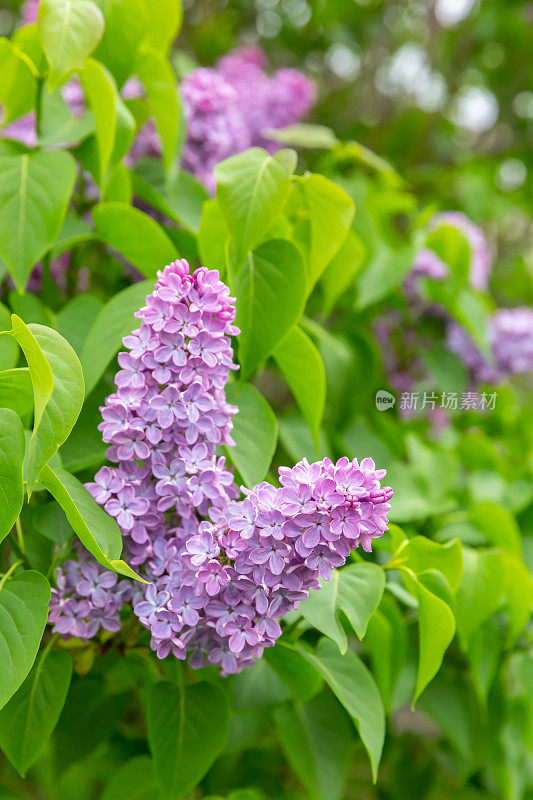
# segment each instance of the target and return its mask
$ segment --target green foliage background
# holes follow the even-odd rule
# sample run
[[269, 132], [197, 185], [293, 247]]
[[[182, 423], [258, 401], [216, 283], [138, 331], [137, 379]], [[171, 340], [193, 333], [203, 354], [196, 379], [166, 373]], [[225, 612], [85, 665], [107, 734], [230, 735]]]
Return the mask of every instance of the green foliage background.
[[[533, 515], [531, 385], [527, 375], [500, 386], [493, 411], [453, 411], [449, 425], [439, 430], [426, 413], [409, 418], [376, 408], [375, 391], [390, 388], [372, 324], [391, 309], [413, 324], [401, 287], [418, 249], [428, 242], [450, 266], [450, 281], [423, 287], [427, 300], [437, 301], [484, 346], [486, 321], [497, 305], [532, 304], [531, 137], [533, 123], [531, 6], [526, 2], [483, 0], [456, 27], [442, 27], [433, 4], [352, 0], [188, 2], [183, 9], [173, 0], [42, 0], [39, 25], [18, 28], [18, 3], [1, 0], [0, 98], [4, 125], [35, 108], [40, 138], [35, 150], [0, 139], [0, 485], [3, 500], [0, 506], [0, 799], [41, 798], [48, 800], [223, 798], [230, 800], [379, 800], [516, 800], [533, 797], [533, 646], [530, 616], [533, 597]], [[45, 628], [50, 586], [76, 535], [102, 565], [136, 579], [121, 557], [120, 531], [82, 486], [105, 461], [98, 411], [113, 384], [117, 353], [160, 268], [178, 256], [219, 269], [237, 299], [239, 379], [227, 391], [239, 408], [230, 458], [245, 486], [276, 477], [276, 466], [307, 458], [372, 456], [395, 490], [390, 528], [370, 555], [358, 553], [287, 619], [282, 639], [254, 667], [225, 680], [212, 667], [195, 672], [172, 659], [155, 661], [144, 632], [130, 616], [119, 635], [61, 642]], [[215, 199], [178, 166], [185, 133], [177, 89], [181, 77], [197, 65], [208, 65], [236, 45], [257, 41], [267, 50], [272, 65], [303, 68], [316, 79], [320, 98], [308, 125], [279, 133], [285, 148], [273, 158], [255, 148], [218, 165]], [[420, 323], [418, 345], [399, 340], [403, 366], [424, 363], [417, 390], [460, 393], [468, 387], [465, 370], [444, 345], [442, 319]], [[488, 292], [475, 292], [467, 283], [468, 242], [451, 228], [430, 242], [426, 226], [434, 211], [461, 209], [488, 233], [495, 263]], [[411, 85], [384, 91], [387, 64], [405, 45], [417, 46], [447, 93], [433, 111]], [[473, 85], [490, 91], [499, 113], [485, 131], [468, 131], [452, 113], [459, 95]], [[122, 162], [140, 125], [154, 117], [163, 147], [163, 159], [128, 167]], [[79, 120], [71, 116], [57, 89], [74, 71], [80, 78], [90, 108]], [[65, 251], [73, 254], [64, 289], [50, 279], [49, 261]], [[124, 102], [118, 90], [132, 73], [140, 76], [147, 98]], [[35, 263], [44, 264], [41, 293], [24, 291]], [[98, 188], [89, 198], [78, 175], [81, 166]], [[152, 216], [131, 205], [134, 195], [160, 213]]]

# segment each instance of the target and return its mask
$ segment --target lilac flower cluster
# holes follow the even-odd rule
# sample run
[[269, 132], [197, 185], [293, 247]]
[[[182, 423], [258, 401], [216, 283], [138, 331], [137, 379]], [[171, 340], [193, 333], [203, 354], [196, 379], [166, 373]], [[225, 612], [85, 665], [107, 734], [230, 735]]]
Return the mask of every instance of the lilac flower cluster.
[[210, 508], [210, 521], [201, 521], [195, 530], [181, 530], [161, 545], [154, 582], [146, 591], [145, 598], [134, 605], [135, 613], [152, 634], [151, 647], [161, 659], [171, 652], [180, 660], [190, 653], [189, 663], [196, 668], [209, 663], [219, 665], [223, 674], [233, 673], [253, 663], [281, 634], [279, 619], [308, 596], [310, 589], [319, 588], [318, 578], [331, 579], [333, 569], [343, 565], [350, 552], [360, 545], [370, 552], [372, 538], [379, 537], [386, 529], [392, 489], [379, 484], [386, 470], [378, 470], [370, 457], [360, 463], [343, 458], [336, 465], [328, 458], [310, 465], [305, 459], [292, 468], [279, 468], [280, 489], [264, 482], [246, 492], [245, 500], [230, 502], [226, 508]]
[[[154, 291], [138, 314], [142, 325], [123, 341], [129, 350], [120, 354], [115, 393], [108, 397], [102, 411], [102, 437], [109, 443], [108, 458], [118, 466], [103, 467], [87, 487], [97, 502], [115, 517], [123, 535], [127, 559], [151, 582], [148, 586], [135, 585], [130, 600], [141, 623], [151, 631], [151, 647], [161, 659], [172, 653], [182, 659], [189, 652], [191, 665], [219, 664], [224, 674], [235, 672], [259, 657], [281, 634], [279, 619], [317, 587], [319, 575], [326, 580], [359, 544], [369, 552], [373, 538], [381, 535], [386, 528], [392, 488], [380, 486], [386, 471], [377, 469], [371, 459], [310, 464], [304, 460], [292, 468], [279, 469], [280, 488], [264, 483], [245, 491], [243, 500], [223, 459], [216, 454], [216, 445], [231, 444], [231, 419], [237, 409], [226, 403], [224, 388], [233, 365], [230, 336], [236, 333], [234, 300], [216, 272], [201, 268], [190, 275], [186, 261], [175, 262], [159, 273]], [[76, 574], [67, 587], [77, 595], [67, 594], [62, 572], [50, 614], [53, 620], [62, 634], [91, 635], [77, 620], [88, 622], [87, 586]], [[84, 579], [90, 582], [91, 599], [101, 604], [106, 588], [99, 573], [82, 566]], [[68, 613], [57, 613], [58, 603], [74, 599]]]
[[190, 73], [181, 83], [181, 92], [187, 124], [187, 137], [183, 154], [183, 167], [198, 177], [213, 193], [215, 187], [213, 173], [215, 165], [220, 161], [251, 146], [250, 133], [240, 106], [238, 93], [215, 69], [201, 68]]
[[526, 307], [519, 307], [511, 309], [501, 309], [492, 316], [489, 325], [489, 343], [492, 357], [489, 361], [481, 352], [466, 331], [455, 322], [449, 322], [447, 329], [447, 346], [456, 353], [471, 373], [475, 381], [496, 383], [511, 375], [533, 371], [533, 309]]
[[53, 624], [53, 632], [58, 633], [65, 639], [76, 637], [86, 639], [94, 637], [101, 629], [114, 633], [121, 629], [120, 612], [122, 606], [132, 598], [132, 583], [127, 580], [118, 580], [117, 574], [101, 567], [81, 546], [78, 551], [78, 560], [67, 560], [57, 571], [56, 588], [52, 588], [49, 612], [49, 622]]
[[268, 138], [265, 132], [269, 129], [278, 129], [296, 123], [307, 115], [315, 102], [315, 85], [302, 73], [296, 69], [282, 68], [270, 75], [266, 71], [266, 57], [261, 49], [254, 47], [243, 47], [229, 53], [220, 59], [217, 65], [217, 70], [224, 79], [237, 93], [239, 107], [249, 129], [251, 145], [263, 147], [272, 153], [279, 149], [279, 145]]
[[[438, 213], [430, 220], [429, 229], [434, 231], [443, 225], [454, 227], [464, 235], [470, 245], [471, 255], [469, 271], [469, 283], [472, 288], [478, 290], [486, 290], [488, 286], [488, 280], [492, 265], [490, 250], [484, 232], [461, 212], [455, 211]], [[428, 248], [424, 248], [418, 253], [412, 268], [404, 284], [404, 288], [407, 298], [413, 302], [419, 298], [417, 284], [420, 278], [430, 278], [437, 281], [444, 281], [449, 276], [449, 268], [435, 252]]]
[[[243, 48], [228, 54], [219, 61], [215, 68], [200, 68], [189, 73], [182, 81], [181, 92], [187, 124], [187, 135], [183, 156], [183, 167], [197, 176], [210, 192], [214, 191], [213, 169], [218, 162], [251, 146], [265, 147], [271, 153], [279, 149], [279, 145], [266, 136], [265, 131], [287, 126], [300, 120], [308, 113], [315, 100], [314, 84], [299, 71], [292, 69], [281, 69], [270, 75], [265, 71], [266, 61], [261, 49]], [[142, 130], [134, 146], [135, 158], [153, 154], [158, 151], [157, 136], [152, 125], [144, 135]]]

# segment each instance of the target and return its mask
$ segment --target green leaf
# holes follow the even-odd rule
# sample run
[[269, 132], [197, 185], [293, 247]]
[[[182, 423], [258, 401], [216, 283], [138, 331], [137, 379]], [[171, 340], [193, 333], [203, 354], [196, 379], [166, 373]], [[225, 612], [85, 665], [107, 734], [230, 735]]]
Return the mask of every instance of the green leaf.
[[95, 131], [95, 121], [92, 111], [88, 110], [79, 117], [74, 115], [65, 101], [59, 88], [49, 92], [45, 83], [41, 91], [41, 117], [40, 132], [38, 140], [39, 147], [48, 148], [59, 145], [63, 147], [80, 143]]
[[321, 639], [315, 652], [309, 652], [299, 645], [298, 650], [319, 670], [334, 693], [352, 718], [370, 759], [374, 783], [377, 778], [377, 773], [382, 751], [385, 733], [385, 715], [380, 693], [370, 673], [354, 652], [348, 650], [343, 656], [338, 650], [334, 643], [326, 639]]
[[322, 678], [316, 668], [303, 658], [301, 654], [291, 646], [287, 646], [283, 640], [278, 640], [274, 647], [265, 649], [263, 656], [276, 673], [289, 687], [294, 698], [303, 703], [307, 702], [319, 692], [322, 685]]
[[342, 246], [326, 267], [320, 279], [324, 298], [324, 313], [329, 314], [339, 298], [343, 296], [353, 282], [356, 275], [362, 267], [366, 253], [366, 249], [362, 239], [354, 230], [350, 229]]
[[12, 316], [12, 335], [23, 350], [31, 376], [34, 396], [34, 427], [32, 436], [36, 436], [46, 408], [53, 392], [54, 386], [52, 369], [44, 353], [32, 332], [17, 315]]
[[271, 129], [267, 128], [264, 133], [268, 138], [292, 147], [319, 149], [330, 149], [334, 147], [339, 143], [332, 129], [325, 126], [306, 123], [299, 123], [276, 129]]
[[469, 640], [474, 631], [487, 619], [493, 614], [501, 603], [502, 579], [503, 572], [500, 554], [493, 551], [482, 551], [474, 550], [465, 547], [463, 551], [463, 571], [461, 583], [457, 592], [455, 612], [459, 636], [462, 646], [466, 649]]
[[527, 567], [521, 559], [511, 553], [503, 553], [502, 558], [504, 573], [503, 585], [507, 611], [509, 619], [509, 626], [507, 640], [508, 646], [512, 646], [531, 618], [531, 611], [533, 604], [533, 579]]
[[402, 575], [409, 590], [418, 602], [419, 650], [419, 659], [416, 684], [413, 700], [413, 705], [440, 668], [445, 652], [452, 640], [455, 632], [455, 618], [449, 604], [443, 597], [451, 600], [450, 589], [443, 574], [431, 569], [417, 576], [412, 572], [402, 567]]
[[155, 4], [150, 0], [143, 0], [146, 9], [147, 15], [148, 28], [146, 32], [146, 40], [148, 44], [165, 53], [167, 53], [171, 45], [178, 34], [182, 23], [182, 13], [181, 0], [160, 0]]
[[198, 245], [201, 262], [213, 269], [214, 268], [223, 273], [225, 269], [226, 257], [226, 244], [228, 239], [229, 233], [218, 204], [216, 200], [212, 199], [207, 201], [203, 204], [198, 236]]
[[67, 214], [63, 225], [54, 243], [51, 253], [53, 257], [71, 249], [81, 243], [94, 238], [94, 234], [90, 226], [86, 221], [71, 214]]
[[387, 566], [392, 569], [405, 566], [418, 574], [430, 569], [438, 570], [444, 575], [453, 593], [456, 592], [461, 582], [463, 563], [461, 542], [458, 538], [441, 545], [423, 536], [416, 536], [411, 539], [404, 541]]
[[72, 660], [68, 653], [57, 650], [45, 650], [21, 686], [8, 703], [0, 712], [0, 746], [11, 763], [23, 777], [45, 747], [56, 725], [65, 702], [72, 674]]
[[65, 470], [58, 468], [53, 469], [47, 464], [39, 476], [39, 483], [49, 491], [63, 509], [70, 524], [84, 546], [96, 559], [103, 566], [120, 574], [140, 580], [136, 573], [120, 558], [122, 547], [122, 537], [115, 519], [106, 513], [77, 479]]
[[347, 651], [347, 639], [346, 634], [338, 618], [338, 611], [342, 609], [360, 640], [364, 637], [368, 621], [380, 603], [385, 584], [385, 577], [381, 568], [371, 563], [349, 564], [340, 570], [334, 570], [331, 581], [320, 580], [321, 588], [310, 592], [309, 597], [300, 604], [299, 611], [309, 623], [337, 643], [341, 654]]
[[[32, 363], [37, 358], [39, 362], [39, 383], [36, 390], [34, 382], [35, 414], [34, 427], [30, 443], [28, 470], [28, 489], [31, 490], [41, 469], [52, 457], [67, 438], [77, 419], [83, 405], [84, 391], [83, 375], [80, 362], [74, 351], [62, 336], [52, 329], [41, 325], [33, 324], [27, 327], [14, 315], [13, 320], [13, 331], [27, 358], [33, 382], [35, 370], [32, 370]], [[49, 380], [49, 373], [43, 367], [41, 356], [45, 358], [53, 377], [53, 389], [39, 419], [37, 412], [41, 399], [42, 390], [41, 385], [43, 379]], [[34, 353], [35, 345], [42, 356]], [[30, 355], [29, 347], [33, 348]]]
[[[197, 236], [204, 207], [211, 203], [218, 207], [216, 201], [210, 199], [203, 185], [191, 174], [181, 169], [175, 174], [165, 174], [161, 162], [154, 159], [146, 159], [138, 162], [135, 166], [135, 170], [131, 173], [135, 194], [166, 216], [182, 225]], [[223, 253], [219, 266], [223, 266], [225, 259], [225, 241], [229, 235], [224, 222], [220, 217], [223, 234], [222, 244], [217, 248]], [[217, 263], [204, 259], [205, 264], [212, 266]]]
[[357, 294], [356, 309], [361, 310], [385, 297], [402, 282], [404, 278], [412, 267], [415, 251], [411, 244], [398, 249], [394, 249], [380, 241], [377, 250], [357, 280]]
[[469, 510], [468, 521], [478, 529], [485, 537], [487, 542], [519, 557], [522, 553], [522, 543], [520, 529], [514, 516], [506, 509], [494, 502], [486, 500], [475, 505]]
[[395, 601], [389, 596], [385, 594], [378, 609], [369, 620], [365, 638], [365, 643], [370, 655], [375, 679], [380, 689], [387, 712], [392, 711], [394, 691], [400, 674], [405, 663], [407, 654], [407, 632], [405, 620]]
[[177, 164], [177, 151], [179, 127], [182, 117], [175, 75], [168, 61], [163, 54], [154, 49], [144, 49], [137, 65], [137, 74], [144, 86], [147, 95], [149, 114], [154, 117], [162, 148], [163, 160], [167, 171]]
[[[19, 348], [15, 340], [10, 336], [0, 336], [0, 370], [8, 370], [16, 367], [18, 363], [20, 353]], [[0, 331], [10, 331], [12, 326], [11, 323], [11, 313], [6, 306], [0, 303]]]
[[239, 338], [239, 357], [241, 364], [241, 378], [246, 379], [272, 351], [298, 320], [303, 312], [307, 288], [305, 266], [300, 252], [294, 244], [285, 239], [272, 239], [260, 245], [248, 255], [246, 263], [231, 287], [236, 296], [237, 318], [236, 323], [242, 332]]
[[167, 682], [161, 682], [154, 685], [147, 710], [148, 739], [153, 758], [155, 772], [160, 791], [161, 800], [178, 800], [187, 796], [197, 785], [223, 748], [228, 734], [229, 714], [226, 697], [217, 684], [202, 682], [179, 688]]
[[58, 313], [56, 317], [56, 326], [58, 331], [71, 345], [79, 357], [80, 356], [89, 331], [103, 306], [102, 302], [91, 293], [77, 295], [67, 302]]
[[76, 177], [75, 161], [68, 152], [48, 152], [14, 153], [0, 147], [0, 258], [4, 260], [18, 289], [22, 290], [25, 286], [32, 267], [53, 244], [62, 226]]
[[284, 705], [274, 711], [274, 719], [283, 750], [296, 775], [314, 800], [341, 800], [353, 754], [353, 730], [348, 716], [330, 694], [322, 693], [305, 706]]
[[143, 281], [134, 284], [118, 293], [101, 309], [89, 331], [82, 350], [81, 359], [85, 379], [86, 391], [87, 396], [96, 385], [111, 361], [121, 346], [123, 337], [129, 334], [136, 326], [135, 312], [144, 305], [147, 296], [153, 289], [153, 283], [149, 281]]
[[342, 188], [321, 174], [311, 174], [298, 180], [301, 191], [309, 225], [308, 257], [309, 275], [309, 285], [311, 289], [342, 245], [346, 237], [354, 215], [355, 209], [354, 201]]
[[216, 195], [224, 219], [237, 248], [238, 259], [243, 258], [247, 252], [257, 245], [270, 228], [281, 211], [287, 199], [290, 187], [290, 179], [296, 166], [297, 157], [293, 150], [281, 150], [272, 157], [260, 148], [252, 148], [220, 162], [215, 168], [215, 176], [217, 184]]
[[96, 47], [104, 32], [104, 18], [99, 8], [90, 0], [40, 0], [38, 12], [38, 25], [41, 41], [50, 66], [50, 75], [49, 80], [51, 88], [59, 86], [64, 78], [84, 60]]
[[145, 213], [124, 203], [111, 202], [97, 205], [92, 212], [99, 238], [121, 254], [141, 272], [148, 277], [155, 279], [157, 270], [161, 269], [179, 257], [174, 245], [158, 223]]
[[122, 800], [126, 797], [130, 800], [153, 800], [157, 795], [157, 788], [151, 758], [142, 754], [131, 759], [116, 770], [105, 787], [102, 795], [101, 800]]
[[300, 327], [294, 326], [276, 347], [273, 354], [287, 381], [309, 426], [315, 442], [318, 448], [319, 433], [325, 405], [326, 393], [326, 375], [323, 361], [319, 351], [311, 340]]
[[309, 597], [300, 603], [298, 611], [310, 624], [337, 644], [340, 653], [345, 654], [348, 646], [346, 634], [338, 619], [337, 610], [339, 579], [339, 570], [334, 570], [330, 581], [320, 580], [321, 588], [310, 592]]
[[24, 54], [8, 39], [2, 38], [0, 42], [0, 73], [2, 77], [0, 84], [0, 102], [3, 107], [2, 126], [6, 126], [11, 122], [31, 110], [35, 102], [36, 82], [35, 77]]
[[0, 586], [0, 663], [2, 667], [0, 674], [0, 707], [1, 709], [17, 690], [28, 674], [35, 659], [48, 616], [48, 606], [50, 598], [50, 588], [47, 580], [42, 574], [29, 570], [10, 578]]
[[[20, 513], [24, 498], [24, 492], [22, 472], [25, 447], [24, 430], [20, 419], [16, 412], [8, 408], [0, 408], [0, 542], [4, 539], [9, 533]], [[1, 398], [1, 384], [0, 386], [0, 400]]]
[[120, 87], [134, 71], [139, 46], [145, 35], [148, 22], [148, 17], [143, 0], [94, 0], [104, 15], [105, 21], [105, 28], [103, 36], [94, 53], [94, 58], [103, 63], [113, 75]]
[[236, 445], [225, 450], [237, 468], [247, 486], [251, 488], [264, 478], [268, 470], [276, 448], [278, 431], [276, 418], [270, 406], [257, 389], [250, 384], [231, 384], [226, 387], [226, 394], [227, 402], [237, 405], [239, 409], [239, 413], [233, 417], [233, 425], [232, 436]]
[[29, 369], [25, 368], [18, 368], [5, 370], [0, 372], [0, 408], [10, 409], [16, 412], [19, 416], [23, 416], [29, 413], [33, 408], [33, 391], [31, 378]]
[[385, 588], [385, 576], [383, 571], [378, 565], [371, 563], [348, 564], [338, 571], [339, 577], [337, 600], [337, 605], [346, 615], [359, 639], [364, 638], [369, 620], [379, 605]]
[[105, 185], [108, 168], [114, 147], [117, 123], [117, 116], [115, 96], [117, 91], [112, 77], [104, 66], [92, 58], [86, 58], [81, 73], [81, 79], [87, 101], [94, 115], [96, 126], [96, 137], [99, 161], [99, 184], [101, 188]]

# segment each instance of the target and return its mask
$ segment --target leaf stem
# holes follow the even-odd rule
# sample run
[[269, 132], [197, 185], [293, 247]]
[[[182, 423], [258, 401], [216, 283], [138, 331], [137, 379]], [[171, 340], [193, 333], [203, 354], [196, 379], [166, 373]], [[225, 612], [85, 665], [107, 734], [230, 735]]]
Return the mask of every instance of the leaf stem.
[[41, 135], [42, 117], [42, 96], [44, 85], [44, 79], [41, 75], [37, 78], [36, 99], [35, 111], [36, 119], [36, 130], [37, 138], [39, 139]]
[[16, 519], [15, 525], [17, 534], [17, 538], [18, 544], [20, 551], [25, 558], [26, 554], [26, 550], [24, 538], [20, 517]]
[[0, 590], [1, 590], [4, 584], [18, 566], [22, 565], [23, 561], [22, 559], [19, 559], [11, 566], [3, 576], [0, 581]]

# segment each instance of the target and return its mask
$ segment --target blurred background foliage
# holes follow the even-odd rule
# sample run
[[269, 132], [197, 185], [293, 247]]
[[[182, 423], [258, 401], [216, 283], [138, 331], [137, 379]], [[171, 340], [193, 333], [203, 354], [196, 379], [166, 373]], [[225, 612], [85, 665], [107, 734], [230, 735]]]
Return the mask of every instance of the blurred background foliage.
[[[212, 63], [237, 45], [260, 44], [273, 67], [294, 66], [315, 79], [319, 100], [308, 121], [334, 131], [333, 146], [315, 147], [299, 149], [299, 168], [327, 175], [355, 198], [356, 211], [348, 246], [329, 266], [309, 301], [301, 324], [320, 350], [327, 376], [327, 397], [318, 448], [275, 360], [270, 358], [252, 379], [277, 414], [280, 436], [271, 468], [308, 458], [372, 455], [396, 491], [391, 518], [410, 538], [421, 535], [443, 545], [458, 537], [465, 548], [467, 569], [457, 603], [458, 638], [448, 649], [442, 669], [423, 694], [414, 713], [409, 710], [417, 670], [417, 610], [395, 570], [388, 571], [388, 589], [361, 645], [351, 634], [350, 646], [370, 664], [390, 718], [378, 785], [372, 784], [367, 757], [345, 711], [326, 690], [297, 708], [301, 727], [311, 731], [310, 758], [324, 781], [308, 776], [309, 764], [291, 745], [286, 731], [300, 730], [286, 707], [290, 693], [266, 660], [227, 682], [235, 711], [225, 749], [192, 797], [227, 797], [232, 800], [361, 798], [371, 800], [482, 800], [493, 797], [514, 800], [533, 797], [533, 638], [529, 616], [531, 582], [518, 557], [533, 571], [533, 429], [530, 375], [499, 386], [496, 407], [489, 413], [456, 411], [443, 426], [427, 413], [409, 417], [376, 409], [375, 391], [391, 387], [373, 325], [376, 319], [392, 311], [399, 314], [398, 346], [403, 368], [421, 367], [416, 390], [463, 392], [469, 385], [467, 372], [443, 343], [442, 319], [413, 313], [400, 288], [434, 212], [458, 208], [486, 231], [494, 263], [484, 307], [533, 305], [532, 135], [533, 128], [533, 4], [519, 0], [447, 0], [396, 2], [373, 0], [263, 0], [235, 2], [184, 0], [184, 24], [170, 57], [178, 76]], [[0, 798], [27, 797], [68, 800], [155, 796], [141, 706], [154, 670], [139, 656], [123, 657], [103, 644], [95, 662], [95, 648], [76, 654], [77, 675], [52, 743], [23, 784], [5, 761], [2, 765]], [[66, 296], [76, 295], [82, 270], [96, 299], [83, 324], [85, 334], [103, 303], [129, 283], [132, 275], [102, 241], [91, 241], [75, 250]], [[60, 453], [67, 467], [87, 481], [104, 458], [102, 442], [94, 436], [99, 407], [113, 383], [110, 369], [87, 400], [81, 421]], [[78, 322], [61, 314], [66, 299], [53, 284], [43, 286], [40, 306], [9, 293], [10, 306], [28, 321], [53, 323], [74, 343]], [[183, 254], [194, 260], [203, 247], [187, 229], [166, 226]], [[461, 307], [458, 292], [439, 297], [452, 316], [477, 328], [472, 306]], [[374, 561], [381, 565], [403, 545], [402, 532], [394, 525], [378, 548]], [[18, 23], [18, 1], [0, 0], [0, 35], [10, 35]], [[333, 728], [340, 734], [335, 758], [319, 759]], [[496, 570], [489, 565], [493, 547], [504, 552]], [[318, 632], [303, 621], [304, 634], [314, 646]], [[33, 535], [36, 563], [41, 555], [38, 533]], [[467, 592], [474, 585], [476, 602], [469, 607]], [[509, 629], [523, 626], [510, 643]]]

